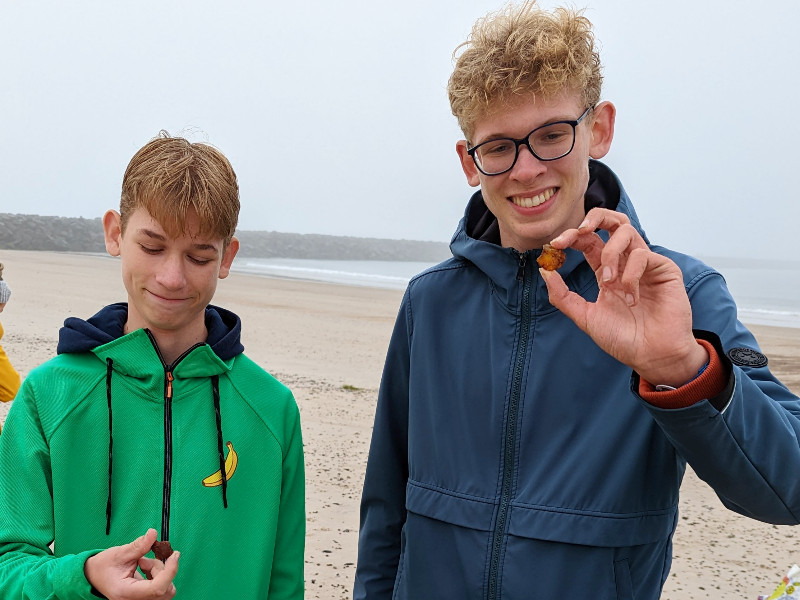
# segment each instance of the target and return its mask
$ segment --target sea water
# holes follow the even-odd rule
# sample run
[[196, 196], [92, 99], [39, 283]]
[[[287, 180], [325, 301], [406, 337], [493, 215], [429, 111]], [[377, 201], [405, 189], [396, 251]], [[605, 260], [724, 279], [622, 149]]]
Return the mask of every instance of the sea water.
[[709, 265], [716, 269], [722, 274], [737, 305], [740, 320], [745, 323], [800, 328], [800, 261], [758, 260], [718, 257], [702, 259]]
[[[738, 306], [740, 320], [747, 324], [757, 324], [800, 328], [800, 261], [770, 261], [763, 265], [756, 261], [727, 258], [703, 258], [704, 262], [716, 269], [723, 275]], [[435, 264], [430, 262], [287, 259], [277, 258], [266, 259], [238, 257], [232, 266], [235, 272], [340, 284], [393, 289], [404, 289], [411, 277]]]
[[332, 260], [273, 258], [253, 258], [237, 257], [231, 270], [237, 272], [322, 282], [392, 289], [404, 289], [412, 277], [436, 263], [426, 262], [353, 260]]

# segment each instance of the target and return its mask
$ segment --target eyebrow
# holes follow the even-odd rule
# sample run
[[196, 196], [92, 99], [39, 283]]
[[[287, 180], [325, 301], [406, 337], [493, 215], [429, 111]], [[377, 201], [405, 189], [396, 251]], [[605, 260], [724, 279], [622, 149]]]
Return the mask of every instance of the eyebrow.
[[[167, 242], [167, 237], [155, 231], [145, 228], [139, 228], [137, 232], [150, 238], [156, 240], [163, 242]], [[202, 243], [196, 243], [191, 246], [196, 250], [202, 251], [209, 250], [218, 253], [218, 248], [214, 244]]]

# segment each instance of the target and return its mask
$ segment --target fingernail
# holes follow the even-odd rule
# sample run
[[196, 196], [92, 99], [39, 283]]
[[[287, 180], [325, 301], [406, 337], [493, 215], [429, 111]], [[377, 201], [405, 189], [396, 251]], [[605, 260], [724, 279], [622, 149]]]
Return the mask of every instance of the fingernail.
[[612, 273], [610, 267], [607, 266], [603, 268], [603, 281], [606, 282], [610, 281], [612, 277]]
[[579, 224], [578, 229], [588, 227], [589, 223], [588, 224], [588, 219], [584, 219], [580, 225]]
[[626, 301], [629, 306], [633, 306], [635, 301], [633, 294], [627, 293], [625, 296]]

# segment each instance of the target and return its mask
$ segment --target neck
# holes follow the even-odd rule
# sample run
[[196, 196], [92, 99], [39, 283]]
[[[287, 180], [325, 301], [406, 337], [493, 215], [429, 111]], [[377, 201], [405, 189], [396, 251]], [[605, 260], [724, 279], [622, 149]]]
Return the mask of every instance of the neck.
[[[183, 330], [179, 332], [158, 330], [152, 327], [147, 328], [152, 335], [162, 358], [167, 366], [171, 365], [185, 352], [196, 344], [205, 342], [207, 338], [207, 331], [203, 323], [202, 328], [192, 331]], [[130, 323], [126, 323], [124, 331], [126, 334], [138, 328], [139, 327], [130, 327]]]
[[191, 340], [182, 340], [179, 342], [173, 339], [162, 340], [152, 332], [164, 361], [167, 365], [171, 365], [185, 352], [190, 348], [199, 343], [205, 342], [206, 336], [199, 336]]

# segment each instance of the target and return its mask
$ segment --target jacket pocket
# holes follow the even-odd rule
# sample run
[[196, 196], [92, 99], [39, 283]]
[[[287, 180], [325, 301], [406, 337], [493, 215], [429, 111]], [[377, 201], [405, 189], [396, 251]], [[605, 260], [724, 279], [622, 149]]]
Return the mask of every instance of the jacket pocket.
[[405, 570], [406, 556], [406, 525], [405, 523], [401, 530], [401, 546], [400, 555], [394, 587], [393, 589], [392, 600], [399, 600], [402, 596], [400, 595], [403, 588], [403, 578]]
[[617, 600], [633, 600], [633, 589], [629, 564], [627, 559], [619, 560], [614, 562], [614, 574], [616, 586]]
[[403, 530], [401, 554], [392, 597], [393, 600], [442, 600], [447, 599], [478, 600], [484, 597], [484, 586], [488, 532], [462, 527], [414, 513], [409, 511]]

